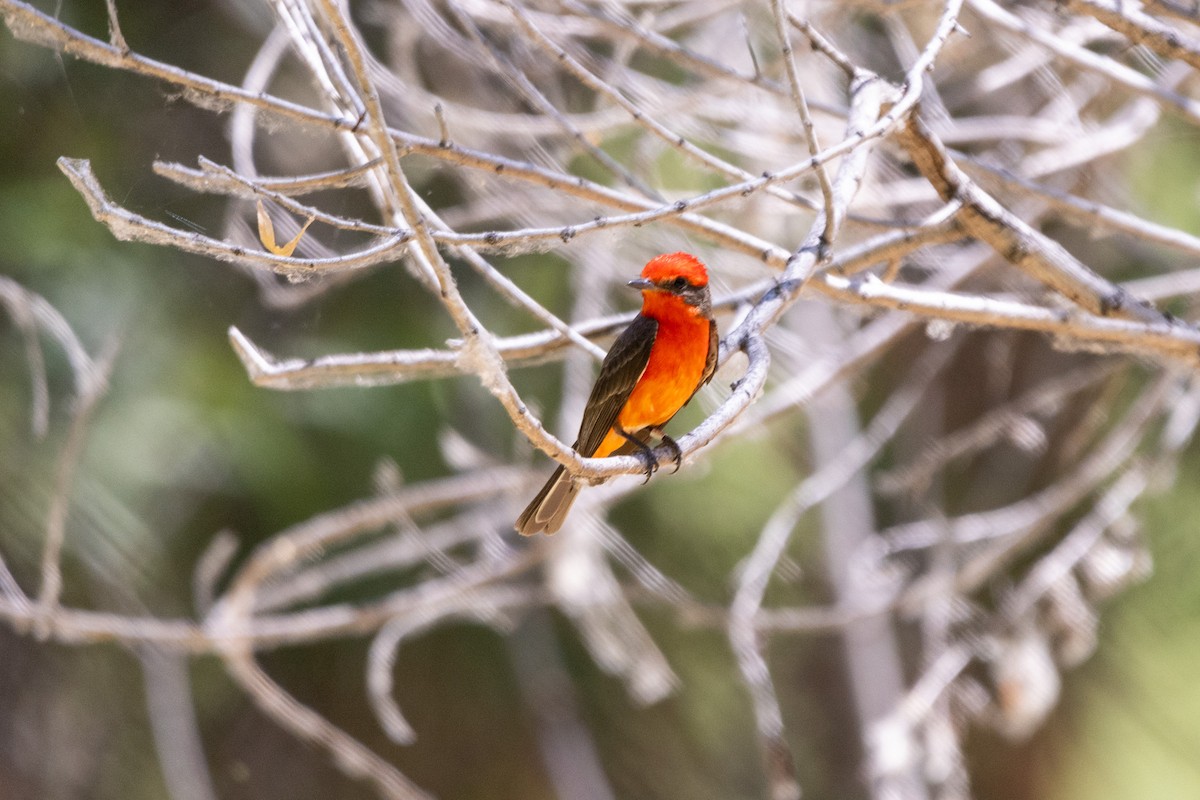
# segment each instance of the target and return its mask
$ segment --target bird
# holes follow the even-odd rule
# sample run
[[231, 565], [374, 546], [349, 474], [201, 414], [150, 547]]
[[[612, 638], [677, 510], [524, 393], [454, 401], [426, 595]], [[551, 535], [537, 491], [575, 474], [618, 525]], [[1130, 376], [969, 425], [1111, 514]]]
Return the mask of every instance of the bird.
[[[639, 277], [627, 283], [642, 294], [642, 310], [614, 342], [603, 361], [584, 410], [574, 450], [584, 457], [603, 457], [636, 453], [645, 458], [647, 481], [658, 465], [647, 442], [654, 435], [676, 451], [675, 465], [678, 470], [682, 454], [673, 439], [663, 433], [663, 428], [713, 376], [717, 366], [718, 332], [713, 314], [707, 269], [700, 260], [686, 251], [658, 255], [647, 262]], [[584, 481], [560, 465], [514, 523], [516, 531], [525, 536], [559, 531]]]

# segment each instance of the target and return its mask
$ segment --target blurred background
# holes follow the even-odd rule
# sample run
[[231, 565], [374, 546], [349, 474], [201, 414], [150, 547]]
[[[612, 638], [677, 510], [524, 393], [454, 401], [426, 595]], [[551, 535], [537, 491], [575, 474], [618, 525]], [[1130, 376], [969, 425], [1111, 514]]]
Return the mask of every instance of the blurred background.
[[[220, 238], [230, 201], [189, 192], [152, 174], [152, 161], [231, 160], [227, 116], [198, 108], [163, 85], [14, 40], [6, 29], [0, 43], [0, 273], [57, 308], [91, 354], [115, 348], [108, 392], [95, 408], [73, 486], [63, 563], [64, 605], [165, 617], [196, 617], [192, 584], [196, 563], [219, 531], [236, 533], [239, 559], [279, 530], [373, 493], [379, 463], [393, 461], [408, 484], [453, 472], [439, 443], [447, 423], [499, 462], [524, 462], [548, 474], [550, 462], [521, 443], [496, 403], [470, 377], [378, 387], [279, 392], [253, 387], [226, 336], [232, 325], [280, 357], [439, 345], [455, 333], [433, 298], [395, 264], [374, 269], [300, 304], [269, 303], [261, 281], [225, 264], [169, 249], [115, 241], [55, 166], [58, 157], [87, 158], [114, 200], [135, 213]], [[661, 702], [641, 707], [594, 660], [562, 613], [544, 608], [523, 615], [510, 635], [468, 622], [449, 622], [406, 643], [397, 659], [396, 698], [418, 735], [410, 747], [390, 743], [368, 707], [363, 666], [368, 636], [263, 652], [260, 663], [277, 681], [441, 799], [561, 797], [538, 744], [539, 706], [550, 695], [585, 723], [610, 796], [621, 798], [752, 798], [765, 792], [752, 712], [721, 625], [681, 624], [673, 612], [649, 605], [639, 615], [679, 679], [678, 690]], [[1146, 579], [1103, 604], [1095, 655], [1063, 676], [1062, 696], [1042, 725], [1020, 742], [973, 724], [963, 739], [973, 794], [977, 799], [1200, 798], [1200, 630], [1199, 451], [1194, 443], [1180, 456], [1177, 473], [1134, 506], [1154, 567]], [[47, 641], [0, 623], [0, 798], [178, 798], [164, 776], [150, 720], [155, 686], [182, 677], [131, 647]], [[776, 421], [768, 434], [726, 444], [680, 475], [657, 478], [616, 506], [611, 519], [646, 558], [707, 603], [727, 604], [732, 573], [751, 548], [773, 505], [806, 471], [803, 423]], [[0, 315], [0, 554], [25, 593], [34, 593], [58, 459], [71, 427], [72, 373], [60, 349], [45, 346], [50, 415], [44, 436], [34, 430], [27, 346], [12, 315]], [[341, 773], [325, 753], [292, 737], [256, 708], [212, 655], [185, 664], [214, 796], [225, 798], [374, 798], [372, 788]], [[773, 637], [770, 660], [805, 796], [811, 799], [864, 797], [859, 733], [845, 715], [848, 687], [835, 635]], [[125, 37], [137, 53], [237, 84], [269, 29], [270, 15], [231, 2], [118, 3]], [[1130, 209], [1162, 223], [1199, 233], [1200, 130], [1167, 116], [1133, 149], [1105, 162], [1105, 185], [1119, 189]], [[571, 302], [563, 268], [572, 250], [509, 259], [504, 272], [553, 309]], [[1186, 256], [1129, 245], [1107, 252], [1123, 280], [1186, 266]], [[104, 39], [106, 12], [100, 0], [68, 0], [44, 11]], [[560, 365], [517, 374], [521, 390], [553, 410], [560, 391]], [[430, 173], [413, 179], [434, 206], [451, 206], [462, 188]], [[864, 409], [878, 408], [889, 367], [861, 375], [854, 389]], [[615, 251], [611, 276], [633, 275], [647, 251], [631, 246]], [[801, 527], [789, 554], [808, 571], [817, 546]], [[492, 320], [500, 334], [533, 329], [515, 313], [497, 311]], [[1035, 336], [1017, 334], [1032, 362], [1058, 357]], [[788, 590], [792, 599], [817, 600], [826, 592], [819, 577]], [[599, 311], [633, 308], [614, 278]], [[334, 198], [327, 210], [350, 216], [364, 213], [361, 199]], [[282, 173], [299, 138], [263, 156]], [[845, 26], [876, 24], [868, 3]], [[703, 418], [693, 407], [676, 424], [680, 433]], [[389, 7], [372, 2], [355, 8], [370, 20]], [[975, 468], [973, 486], [1006, 480]], [[1079, 248], [1105, 249], [1079, 236]]]

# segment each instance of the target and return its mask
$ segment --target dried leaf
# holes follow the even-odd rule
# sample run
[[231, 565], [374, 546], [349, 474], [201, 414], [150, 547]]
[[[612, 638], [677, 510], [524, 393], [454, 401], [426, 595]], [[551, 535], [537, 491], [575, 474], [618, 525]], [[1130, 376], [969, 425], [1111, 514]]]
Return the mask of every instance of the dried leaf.
[[296, 235], [288, 243], [281, 245], [276, 245], [273, 224], [261, 200], [257, 200], [256, 204], [258, 229], [260, 239], [265, 249], [273, 254], [286, 257], [290, 257], [301, 239], [314, 220], [314, 217], [309, 217]]

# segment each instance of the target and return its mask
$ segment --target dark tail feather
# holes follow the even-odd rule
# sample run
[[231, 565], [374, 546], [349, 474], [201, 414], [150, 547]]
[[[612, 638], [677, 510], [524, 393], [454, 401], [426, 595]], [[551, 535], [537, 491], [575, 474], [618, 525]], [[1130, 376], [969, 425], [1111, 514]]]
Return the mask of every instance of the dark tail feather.
[[527, 536], [542, 532], [553, 534], [559, 530], [580, 488], [579, 484], [566, 470], [563, 466], [559, 466], [546, 483], [518, 518], [514, 526], [517, 532]]

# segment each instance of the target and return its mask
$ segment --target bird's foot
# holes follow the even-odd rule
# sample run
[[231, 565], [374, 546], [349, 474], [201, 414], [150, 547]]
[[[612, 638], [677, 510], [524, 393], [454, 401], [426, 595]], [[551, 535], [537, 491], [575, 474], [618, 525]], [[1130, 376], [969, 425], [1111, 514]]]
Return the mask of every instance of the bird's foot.
[[662, 445], [668, 448], [672, 453], [672, 461], [674, 465], [673, 474], [678, 472], [682, 463], [682, 452], [681, 448], [673, 438], [661, 433]]
[[644, 466], [645, 478], [643, 485], [657, 472], [659, 465], [652, 449], [642, 444], [640, 449], [636, 451], [636, 455], [642, 460]]
[[677, 473], [681, 466], [682, 460], [682, 452], [681, 448], [673, 438], [665, 434], [661, 427], [652, 429], [651, 435], [659, 437], [663, 446], [667, 447], [672, 453], [672, 460], [674, 467], [672, 474]]
[[649, 480], [658, 469], [658, 464], [657, 459], [654, 455], [653, 450], [637, 437], [630, 434], [616, 426], [615, 430], [629, 443], [634, 446], [636, 455], [642, 460], [644, 466], [645, 478], [643, 485], [649, 481]]

